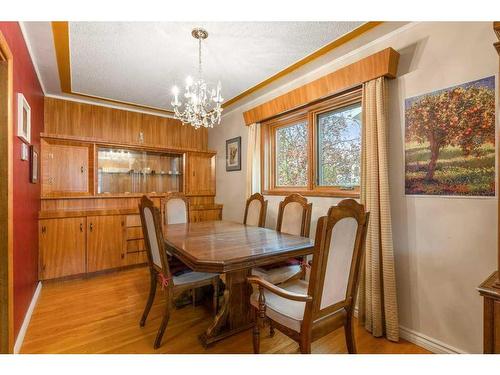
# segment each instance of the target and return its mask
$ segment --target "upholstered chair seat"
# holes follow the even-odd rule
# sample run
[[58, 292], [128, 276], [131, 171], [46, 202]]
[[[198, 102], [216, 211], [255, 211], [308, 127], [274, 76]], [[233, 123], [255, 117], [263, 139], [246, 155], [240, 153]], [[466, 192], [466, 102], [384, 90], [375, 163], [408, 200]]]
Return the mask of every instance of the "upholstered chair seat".
[[284, 264], [277, 267], [272, 268], [268, 268], [260, 267], [252, 269], [252, 275], [260, 277], [268, 281], [273, 284], [278, 284], [282, 282], [290, 279], [301, 272], [301, 265], [297, 264], [287, 265]]
[[[269, 318], [278, 323], [299, 333], [304, 314], [305, 306], [305, 302], [295, 301], [281, 297], [267, 290], [264, 290], [266, 305], [266, 314]], [[279, 285], [282, 289], [302, 295], [306, 295], [308, 291], [308, 282], [301, 280], [293, 280]], [[259, 292], [258, 289], [251, 295], [250, 304], [259, 310]]]
[[[306, 198], [298, 194], [291, 194], [280, 203], [276, 230], [279, 232], [299, 236], [308, 237], [309, 233], [312, 208], [312, 203], [308, 203]], [[304, 269], [301, 265], [302, 259], [291, 259], [282, 262], [252, 269], [252, 275], [257, 276], [273, 284], [281, 284], [293, 278], [297, 278], [305, 275]]]
[[187, 272], [182, 274], [178, 276], [173, 276], [173, 282], [175, 286], [179, 286], [188, 284], [197, 283], [205, 280], [209, 280], [214, 278], [214, 273], [210, 273], [198, 272], [190, 271], [192, 272]]

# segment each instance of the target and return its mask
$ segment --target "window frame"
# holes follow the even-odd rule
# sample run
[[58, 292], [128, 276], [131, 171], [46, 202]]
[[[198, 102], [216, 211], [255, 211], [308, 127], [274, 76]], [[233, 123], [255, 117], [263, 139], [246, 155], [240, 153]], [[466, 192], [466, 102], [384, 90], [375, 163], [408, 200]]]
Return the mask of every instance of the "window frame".
[[[317, 121], [318, 115], [362, 102], [362, 91], [360, 86], [349, 91], [322, 100], [262, 122], [261, 127], [261, 188], [264, 195], [287, 195], [291, 193], [298, 193], [307, 196], [346, 197], [359, 198], [360, 192], [360, 186], [349, 189], [338, 186], [320, 186], [318, 176], [318, 125]], [[276, 130], [307, 120], [307, 154], [308, 158], [307, 175], [307, 186], [276, 186]]]

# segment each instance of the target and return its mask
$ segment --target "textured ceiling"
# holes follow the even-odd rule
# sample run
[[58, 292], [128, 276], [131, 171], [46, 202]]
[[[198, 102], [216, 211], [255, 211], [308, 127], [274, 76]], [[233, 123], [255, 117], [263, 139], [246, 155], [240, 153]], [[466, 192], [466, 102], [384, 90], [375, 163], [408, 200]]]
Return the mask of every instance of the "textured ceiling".
[[[69, 22], [71, 73], [72, 92], [171, 110], [171, 88], [174, 84], [182, 86], [187, 75], [196, 76], [198, 43], [191, 35], [191, 30], [198, 25], [209, 31], [209, 38], [203, 42], [203, 60], [204, 78], [211, 83], [222, 82], [223, 97], [228, 100], [275, 74], [334, 40], [360, 26], [363, 22], [216, 22], [212, 23], [194, 22]], [[41, 61], [40, 72], [46, 88], [54, 88], [54, 58], [47, 55], [47, 47], [41, 50], [39, 44], [47, 38], [44, 31], [51, 24], [25, 22], [24, 26], [31, 45], [37, 60]], [[47, 40], [45, 46], [53, 45], [52, 40]]]

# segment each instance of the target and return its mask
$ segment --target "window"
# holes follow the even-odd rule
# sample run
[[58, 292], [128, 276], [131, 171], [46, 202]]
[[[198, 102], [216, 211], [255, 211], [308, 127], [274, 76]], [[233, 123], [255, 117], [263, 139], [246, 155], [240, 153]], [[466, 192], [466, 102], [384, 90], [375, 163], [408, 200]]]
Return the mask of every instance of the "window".
[[361, 90], [357, 89], [346, 94], [332, 98], [286, 115], [262, 123], [262, 180], [264, 193], [280, 195], [296, 192], [306, 195], [353, 197], [359, 196], [361, 151]]
[[318, 164], [317, 168], [318, 172], [317, 181], [318, 186], [336, 186], [346, 188], [358, 187], [360, 183], [361, 136], [361, 103], [356, 104], [320, 114], [317, 117], [316, 125], [317, 127], [317, 145], [318, 143], [317, 156]]
[[308, 160], [307, 149], [308, 135], [307, 122], [303, 121], [298, 123], [282, 127], [277, 129], [275, 134], [276, 150], [276, 186], [307, 186], [307, 172]]

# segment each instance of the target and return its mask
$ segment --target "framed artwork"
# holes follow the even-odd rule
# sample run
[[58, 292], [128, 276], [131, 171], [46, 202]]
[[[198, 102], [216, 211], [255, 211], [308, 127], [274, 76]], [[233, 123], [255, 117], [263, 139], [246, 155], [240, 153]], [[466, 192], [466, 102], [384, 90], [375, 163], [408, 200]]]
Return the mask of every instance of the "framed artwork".
[[39, 153], [37, 147], [33, 145], [31, 146], [30, 147], [30, 182], [34, 184], [38, 183], [39, 177]]
[[405, 99], [405, 194], [410, 195], [437, 196], [495, 196], [495, 77], [491, 76], [418, 96]]
[[22, 93], [18, 93], [17, 96], [18, 114], [17, 118], [18, 122], [17, 127], [17, 136], [26, 142], [30, 144], [31, 136], [31, 109], [26, 99]]
[[226, 141], [226, 171], [241, 171], [241, 137], [236, 137]]

